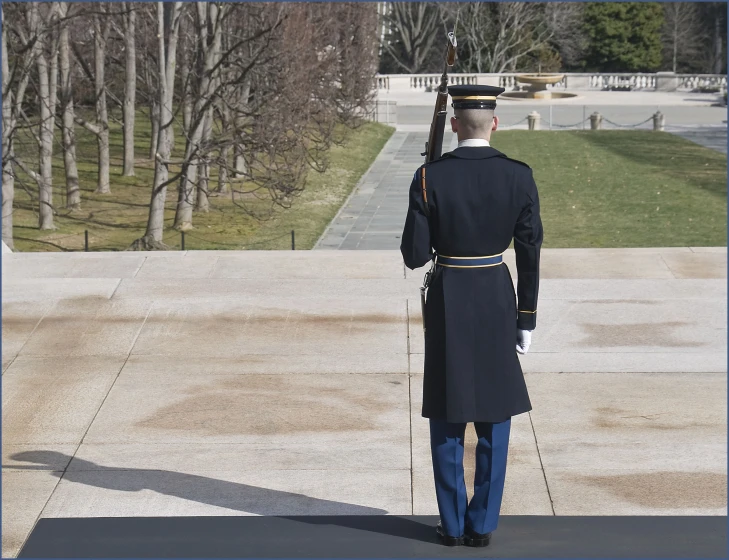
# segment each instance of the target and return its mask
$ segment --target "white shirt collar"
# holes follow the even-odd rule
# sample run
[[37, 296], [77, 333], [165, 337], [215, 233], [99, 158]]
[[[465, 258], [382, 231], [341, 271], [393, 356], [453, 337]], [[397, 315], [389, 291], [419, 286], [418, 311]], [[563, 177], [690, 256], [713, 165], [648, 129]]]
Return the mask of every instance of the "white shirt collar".
[[489, 147], [490, 143], [487, 140], [475, 138], [476, 139], [466, 139], [458, 142], [458, 148], [465, 147]]

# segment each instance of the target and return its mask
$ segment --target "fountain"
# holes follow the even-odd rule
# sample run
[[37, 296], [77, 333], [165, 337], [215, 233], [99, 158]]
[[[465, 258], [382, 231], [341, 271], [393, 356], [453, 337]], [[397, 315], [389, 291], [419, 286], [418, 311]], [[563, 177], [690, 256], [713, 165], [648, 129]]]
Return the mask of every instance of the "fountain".
[[500, 98], [515, 99], [546, 100], [552, 100], [572, 98], [578, 97], [577, 94], [562, 92], [553, 92], [546, 87], [559, 82], [564, 78], [564, 74], [554, 73], [541, 73], [541, 64], [538, 73], [534, 74], [520, 74], [515, 77], [516, 81], [520, 83], [528, 84], [527, 91], [522, 91], [506, 92], [500, 95]]

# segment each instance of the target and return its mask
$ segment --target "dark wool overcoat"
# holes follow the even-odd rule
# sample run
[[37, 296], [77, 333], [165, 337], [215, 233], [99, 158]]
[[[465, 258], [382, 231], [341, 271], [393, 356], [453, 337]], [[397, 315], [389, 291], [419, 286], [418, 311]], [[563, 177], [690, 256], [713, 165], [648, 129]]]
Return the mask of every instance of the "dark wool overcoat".
[[[534, 330], [536, 323], [536, 309], [539, 281], [539, 260], [543, 235], [537, 188], [529, 165], [510, 159], [492, 147], [461, 147], [418, 169], [410, 187], [408, 211], [400, 248], [406, 265], [410, 269], [423, 267], [437, 254], [453, 257], [491, 256], [506, 251], [513, 238], [518, 281], [515, 293], [510, 272], [505, 263], [483, 268], [448, 268], [437, 265], [428, 291], [425, 316], [425, 359], [422, 416], [452, 422], [499, 422], [532, 409], [516, 349], [516, 329]], [[425, 209], [420, 173], [424, 166], [428, 216]]]

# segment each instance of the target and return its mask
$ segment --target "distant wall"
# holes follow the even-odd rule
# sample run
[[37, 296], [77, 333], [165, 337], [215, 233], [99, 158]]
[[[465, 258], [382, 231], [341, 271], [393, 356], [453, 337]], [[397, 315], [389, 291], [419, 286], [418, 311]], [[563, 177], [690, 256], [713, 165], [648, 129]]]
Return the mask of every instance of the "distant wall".
[[[696, 91], [702, 88], [715, 88], [719, 91], [726, 91], [727, 83], [727, 75], [703, 74], [676, 74], [670, 72], [648, 73], [565, 73], [561, 80], [548, 88], [571, 90], [601, 90], [629, 86], [632, 90], [653, 91]], [[440, 82], [441, 74], [398, 74], [382, 75], [378, 74], [375, 79], [377, 90], [415, 90], [426, 91], [436, 88]], [[525, 88], [525, 84], [519, 84], [515, 78], [520, 74], [514, 73], [490, 74], [464, 73], [449, 74], [449, 85], [467, 85], [471, 84], [499, 86], [511, 91]]]

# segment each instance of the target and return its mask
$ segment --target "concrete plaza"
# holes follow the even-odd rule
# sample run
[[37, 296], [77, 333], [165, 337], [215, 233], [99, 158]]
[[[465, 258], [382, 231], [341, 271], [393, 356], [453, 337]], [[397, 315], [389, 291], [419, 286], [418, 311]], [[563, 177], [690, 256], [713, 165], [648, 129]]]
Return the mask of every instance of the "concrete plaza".
[[[8, 254], [2, 256], [2, 491], [2, 556], [16, 556], [38, 517], [212, 516], [326, 514], [433, 514], [437, 512], [430, 468], [427, 421], [420, 416], [423, 347], [418, 292], [423, 271], [405, 271], [398, 251], [189, 252]], [[726, 417], [727, 309], [726, 247], [645, 249], [544, 249], [538, 323], [531, 351], [521, 359], [535, 410], [514, 419], [503, 513], [541, 515], [726, 515]], [[505, 258], [516, 280], [512, 251]]]

